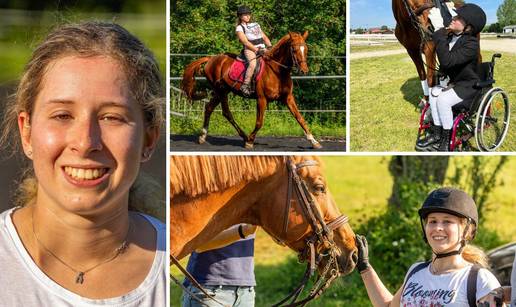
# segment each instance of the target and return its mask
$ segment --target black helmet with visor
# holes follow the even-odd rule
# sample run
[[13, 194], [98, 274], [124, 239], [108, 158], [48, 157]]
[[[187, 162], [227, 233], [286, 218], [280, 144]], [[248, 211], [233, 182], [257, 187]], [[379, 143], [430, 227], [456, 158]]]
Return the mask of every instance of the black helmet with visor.
[[237, 15], [240, 16], [246, 14], [251, 14], [251, 10], [248, 6], [244, 5], [242, 5], [237, 8]]
[[482, 31], [486, 24], [486, 15], [482, 8], [475, 4], [471, 3], [468, 3], [456, 9], [457, 16], [463, 19], [466, 24], [471, 26], [471, 34], [476, 35]]

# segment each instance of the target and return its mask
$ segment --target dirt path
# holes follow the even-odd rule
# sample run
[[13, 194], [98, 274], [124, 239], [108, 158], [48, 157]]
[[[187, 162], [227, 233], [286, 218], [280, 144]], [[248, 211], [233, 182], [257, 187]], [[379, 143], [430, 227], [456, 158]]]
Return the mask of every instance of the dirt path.
[[319, 140], [323, 148], [316, 150], [312, 149], [309, 142], [303, 137], [257, 137], [255, 143], [253, 150], [246, 150], [243, 146], [243, 142], [240, 137], [220, 136], [208, 136], [206, 144], [197, 144], [197, 136], [189, 135], [170, 135], [171, 144], [170, 142], [171, 153], [188, 151], [197, 152], [201, 151], [208, 152], [219, 152], [224, 151], [239, 152], [262, 152], [269, 151], [288, 152], [311, 151], [315, 152], [326, 151], [335, 151], [344, 152], [346, 148], [345, 139], [331, 138], [323, 138]]
[[[485, 50], [490, 51], [516, 54], [516, 39], [485, 39], [480, 42], [481, 46], [481, 50]], [[386, 50], [372, 51], [353, 53], [350, 54], [350, 59], [352, 60], [364, 58], [377, 57], [407, 53], [405, 49], [396, 49], [394, 50]]]

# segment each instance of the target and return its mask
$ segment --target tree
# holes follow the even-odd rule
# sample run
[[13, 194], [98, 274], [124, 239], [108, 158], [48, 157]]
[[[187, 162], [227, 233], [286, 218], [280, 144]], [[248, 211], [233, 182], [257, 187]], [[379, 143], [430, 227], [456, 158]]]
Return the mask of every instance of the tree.
[[388, 30], [388, 26], [384, 25], [382, 27], [381, 25], [381, 30]]
[[504, 0], [504, 2], [499, 6], [497, 10], [497, 14], [498, 22], [501, 26], [502, 27], [510, 25], [515, 25], [516, 23], [516, 0]]
[[501, 33], [503, 31], [503, 27], [499, 24], [501, 23], [496, 22], [491, 24], [484, 29], [484, 32], [495, 33]]

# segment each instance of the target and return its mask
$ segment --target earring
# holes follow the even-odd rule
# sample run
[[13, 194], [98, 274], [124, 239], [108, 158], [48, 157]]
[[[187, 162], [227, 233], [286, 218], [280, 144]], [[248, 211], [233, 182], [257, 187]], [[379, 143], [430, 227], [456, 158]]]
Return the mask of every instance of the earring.
[[26, 153], [27, 156], [30, 157], [32, 156], [32, 151], [30, 150], [29, 149]]
[[142, 156], [144, 160], [148, 160], [149, 159], [151, 155], [151, 151], [149, 150], [145, 150], [142, 154]]

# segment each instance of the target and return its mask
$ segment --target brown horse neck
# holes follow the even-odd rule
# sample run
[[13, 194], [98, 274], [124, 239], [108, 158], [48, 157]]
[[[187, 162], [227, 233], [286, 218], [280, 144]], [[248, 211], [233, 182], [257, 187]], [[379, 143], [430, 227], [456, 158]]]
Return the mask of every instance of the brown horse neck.
[[[292, 61], [292, 57], [290, 53], [290, 45], [291, 39], [286, 36], [284, 36], [273, 48], [269, 53], [269, 58], [281, 64], [286, 66], [290, 69], [291, 69], [293, 64]], [[285, 70], [284, 66], [283, 69], [281, 70]]]

